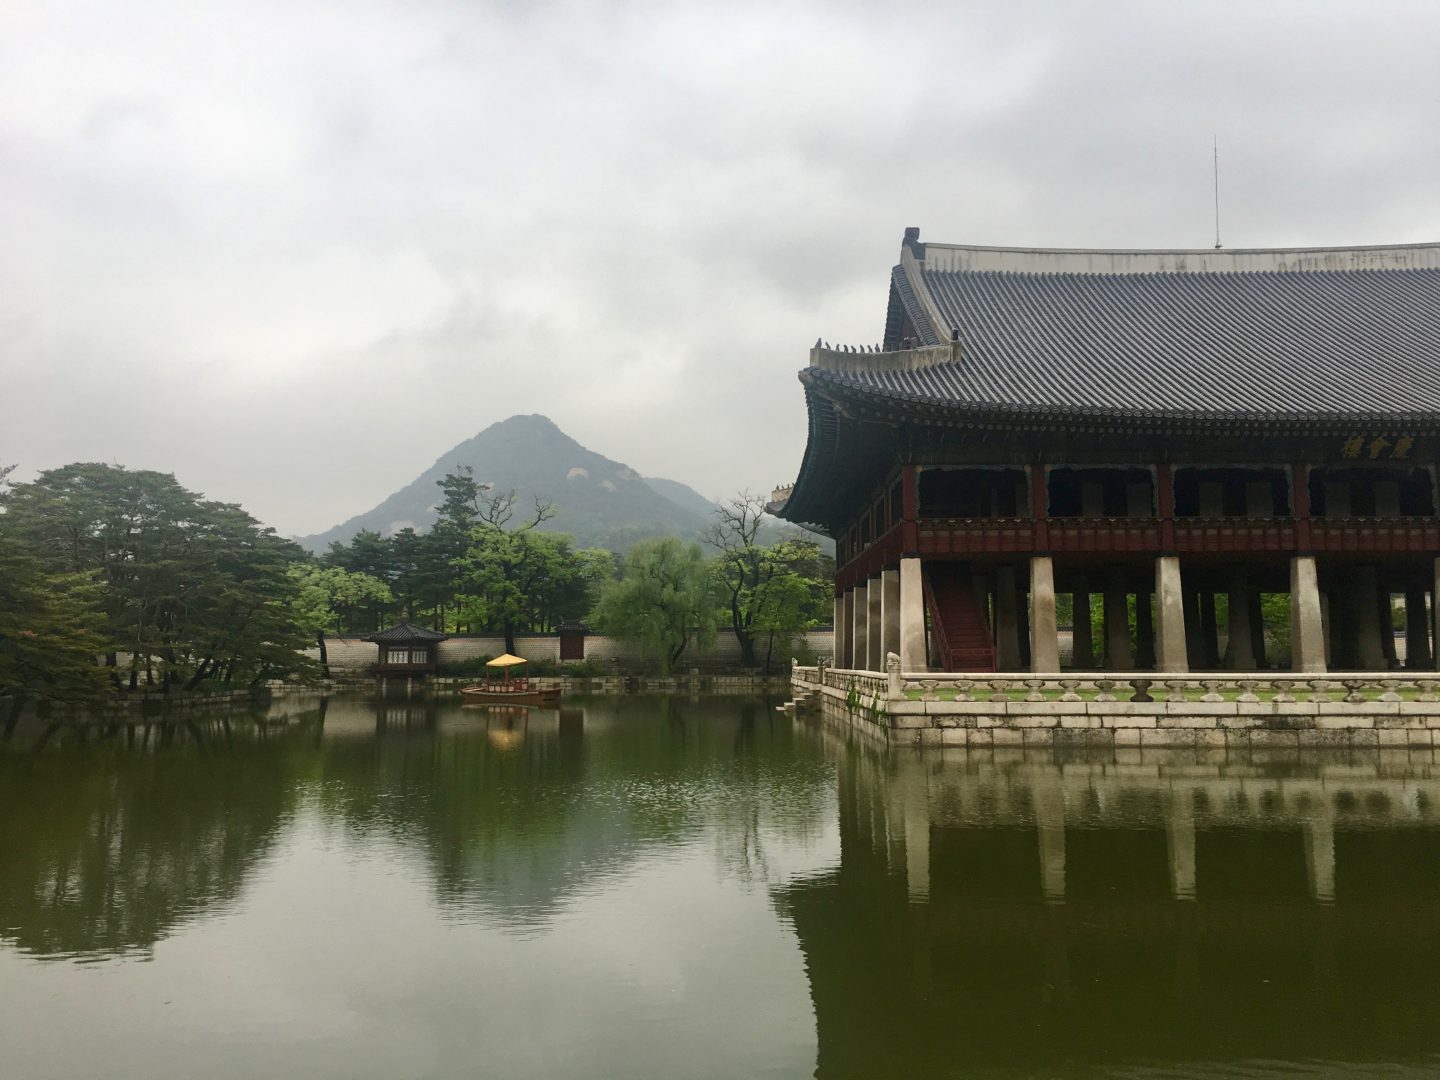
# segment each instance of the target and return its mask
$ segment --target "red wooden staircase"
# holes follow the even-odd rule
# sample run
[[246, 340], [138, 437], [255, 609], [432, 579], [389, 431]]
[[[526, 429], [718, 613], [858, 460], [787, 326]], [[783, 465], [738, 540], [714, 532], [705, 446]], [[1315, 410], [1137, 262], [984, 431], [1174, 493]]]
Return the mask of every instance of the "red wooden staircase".
[[926, 603], [930, 612], [936, 656], [945, 671], [995, 671], [995, 651], [985, 610], [974, 586], [969, 566], [965, 563], [949, 562], [926, 562], [924, 566], [924, 587]]

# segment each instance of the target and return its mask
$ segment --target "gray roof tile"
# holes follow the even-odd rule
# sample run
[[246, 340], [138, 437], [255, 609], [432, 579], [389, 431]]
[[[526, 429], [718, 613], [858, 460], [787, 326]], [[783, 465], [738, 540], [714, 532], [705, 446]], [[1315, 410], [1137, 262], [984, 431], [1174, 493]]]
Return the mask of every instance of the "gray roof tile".
[[[813, 381], [910, 401], [1014, 411], [1169, 416], [1249, 416], [1440, 415], [1440, 268], [1384, 270], [1096, 274], [924, 270], [923, 282], [945, 318], [959, 331], [960, 361], [913, 371], [839, 373], [813, 368], [805, 373]], [[894, 275], [901, 302], [918, 324], [924, 323], [906, 273]]]

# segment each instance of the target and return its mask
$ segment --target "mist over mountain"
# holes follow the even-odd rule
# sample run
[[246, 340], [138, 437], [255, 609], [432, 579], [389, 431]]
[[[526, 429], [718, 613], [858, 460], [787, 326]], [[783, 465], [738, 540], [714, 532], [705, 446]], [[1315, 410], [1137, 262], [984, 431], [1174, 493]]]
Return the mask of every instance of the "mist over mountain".
[[494, 424], [453, 448], [412, 481], [374, 507], [322, 533], [300, 538], [299, 542], [312, 551], [323, 551], [333, 541], [346, 542], [363, 529], [388, 535], [408, 526], [424, 532], [433, 524], [441, 492], [435, 483], [462, 466], [470, 466], [477, 481], [493, 485], [496, 491], [518, 491], [517, 520], [532, 508], [535, 496], [554, 502], [557, 512], [542, 528], [573, 535], [579, 547], [602, 547], [623, 552], [639, 540], [668, 535], [696, 538], [710, 523], [715, 504], [681, 482], [660, 478], [642, 478], [634, 469], [585, 448], [542, 415], [518, 415]]

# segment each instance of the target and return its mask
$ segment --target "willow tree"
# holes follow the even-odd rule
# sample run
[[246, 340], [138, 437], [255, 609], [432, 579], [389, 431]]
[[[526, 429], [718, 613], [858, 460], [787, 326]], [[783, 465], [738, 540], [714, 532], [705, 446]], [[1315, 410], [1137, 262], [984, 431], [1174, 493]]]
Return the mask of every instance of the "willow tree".
[[660, 662], [663, 671], [669, 672], [692, 642], [703, 649], [714, 642], [718, 615], [711, 567], [698, 543], [686, 544], [672, 536], [635, 545], [624, 560], [619, 578], [604, 586], [592, 620], [608, 634], [634, 642]]

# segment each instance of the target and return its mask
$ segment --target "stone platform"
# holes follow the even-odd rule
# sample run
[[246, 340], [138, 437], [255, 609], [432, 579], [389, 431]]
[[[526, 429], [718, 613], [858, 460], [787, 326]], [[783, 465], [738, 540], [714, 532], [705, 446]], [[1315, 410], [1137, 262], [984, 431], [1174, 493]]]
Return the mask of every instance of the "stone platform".
[[1107, 673], [1103, 676], [965, 673], [902, 673], [893, 658], [887, 673], [795, 665], [791, 673], [795, 696], [812, 695], [827, 712], [841, 714], [895, 743], [981, 747], [1097, 745], [1277, 749], [1308, 747], [1440, 747], [1440, 675], [1434, 672], [1333, 673], [1322, 676], [1278, 673], [1224, 674]]

